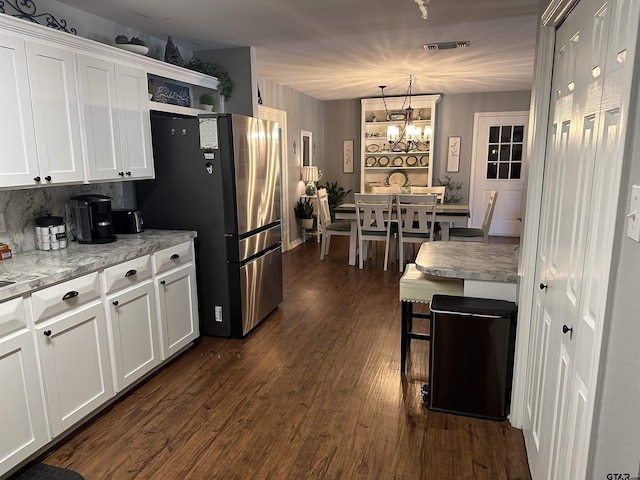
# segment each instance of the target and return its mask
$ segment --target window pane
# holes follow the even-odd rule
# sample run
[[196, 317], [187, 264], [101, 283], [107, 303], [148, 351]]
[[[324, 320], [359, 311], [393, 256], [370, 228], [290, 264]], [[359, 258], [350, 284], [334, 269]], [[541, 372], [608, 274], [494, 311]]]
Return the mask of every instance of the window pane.
[[523, 142], [524, 128], [524, 126], [520, 125], [518, 126], [514, 126], [513, 133], [513, 142]]
[[511, 137], [512, 127], [510, 126], [503, 126], [502, 129], [501, 138], [501, 142], [511, 142]]
[[502, 179], [508, 179], [509, 177], [509, 169], [510, 163], [500, 162], [499, 167], [499, 178]]
[[507, 163], [510, 159], [510, 154], [511, 146], [507, 144], [508, 145], [501, 145], [500, 150], [500, 161], [504, 162], [507, 161]]
[[515, 162], [511, 164], [511, 179], [520, 179], [521, 177], [521, 163], [519, 162]]
[[490, 144], [488, 149], [488, 153], [487, 157], [488, 161], [497, 161], [498, 159], [498, 145], [496, 144]]
[[489, 137], [489, 143], [498, 143], [499, 141], [499, 131], [500, 127], [496, 126], [492, 126], [491, 128], [490, 126]]
[[492, 162], [487, 165], [487, 179], [493, 179], [497, 178], [497, 162]]
[[522, 159], [522, 144], [513, 144], [512, 149], [512, 160], [515, 161], [521, 161]]

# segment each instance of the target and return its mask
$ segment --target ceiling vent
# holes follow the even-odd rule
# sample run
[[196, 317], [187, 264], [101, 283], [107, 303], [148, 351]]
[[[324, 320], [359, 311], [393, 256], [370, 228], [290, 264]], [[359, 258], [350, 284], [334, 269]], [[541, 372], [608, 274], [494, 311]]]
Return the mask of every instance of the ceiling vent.
[[425, 44], [423, 46], [424, 50], [435, 51], [453, 49], [459, 49], [466, 48], [470, 46], [470, 41], [455, 41], [453, 42], [441, 42]]

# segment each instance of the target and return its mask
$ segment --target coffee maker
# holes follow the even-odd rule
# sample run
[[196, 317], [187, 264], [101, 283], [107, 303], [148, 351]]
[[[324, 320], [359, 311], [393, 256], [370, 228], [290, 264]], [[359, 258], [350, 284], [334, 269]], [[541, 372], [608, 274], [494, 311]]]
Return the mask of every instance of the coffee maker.
[[89, 194], [70, 197], [71, 203], [70, 208], [77, 242], [81, 244], [96, 244], [113, 242], [117, 239], [113, 233], [111, 202], [111, 197], [97, 194]]

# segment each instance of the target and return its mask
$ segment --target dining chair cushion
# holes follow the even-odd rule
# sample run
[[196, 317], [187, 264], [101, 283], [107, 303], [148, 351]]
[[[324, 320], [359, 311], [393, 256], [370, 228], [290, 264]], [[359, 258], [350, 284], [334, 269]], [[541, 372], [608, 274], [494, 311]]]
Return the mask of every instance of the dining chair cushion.
[[455, 279], [424, 274], [423, 272], [419, 271], [414, 263], [407, 264], [403, 275], [400, 280], [400, 300], [404, 302], [430, 303], [431, 299], [434, 294], [454, 295], [459, 296], [463, 294], [463, 281], [460, 279]]
[[449, 237], [484, 237], [484, 232], [481, 228], [477, 228], [454, 227], [449, 229]]
[[349, 223], [342, 222], [338, 222], [336, 223], [332, 223], [328, 225], [327, 225], [326, 229], [329, 230], [336, 231], [349, 232], [351, 227]]

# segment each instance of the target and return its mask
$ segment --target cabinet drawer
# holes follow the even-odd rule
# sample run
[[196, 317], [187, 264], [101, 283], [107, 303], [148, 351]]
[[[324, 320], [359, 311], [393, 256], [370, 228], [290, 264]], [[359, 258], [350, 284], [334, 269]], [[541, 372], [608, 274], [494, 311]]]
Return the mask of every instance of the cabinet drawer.
[[191, 242], [187, 242], [158, 252], [156, 252], [153, 256], [154, 273], [158, 274], [167, 271], [185, 264], [193, 260], [193, 255], [191, 246]]
[[26, 327], [26, 318], [25, 303], [24, 299], [22, 297], [0, 303], [0, 337], [16, 331]]
[[151, 264], [149, 254], [145, 256], [131, 260], [104, 270], [104, 280], [105, 292], [108, 294], [129, 286], [131, 286], [141, 281], [151, 277]]
[[98, 273], [96, 272], [35, 292], [31, 296], [34, 319], [36, 322], [68, 311], [96, 299], [100, 298], [100, 290]]

